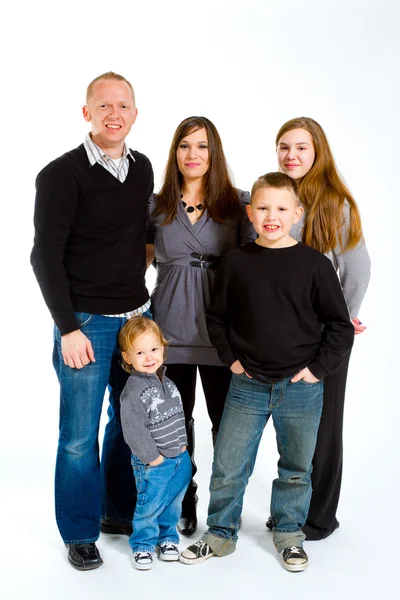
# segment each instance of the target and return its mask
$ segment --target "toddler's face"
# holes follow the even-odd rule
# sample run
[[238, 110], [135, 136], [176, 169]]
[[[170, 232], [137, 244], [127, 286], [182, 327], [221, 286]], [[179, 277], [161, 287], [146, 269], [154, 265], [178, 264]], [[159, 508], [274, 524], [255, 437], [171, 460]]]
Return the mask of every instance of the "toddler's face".
[[163, 362], [164, 347], [159, 338], [153, 331], [145, 331], [137, 337], [132, 348], [127, 352], [122, 352], [122, 355], [126, 363], [130, 364], [136, 371], [144, 373], [155, 373], [162, 364]]

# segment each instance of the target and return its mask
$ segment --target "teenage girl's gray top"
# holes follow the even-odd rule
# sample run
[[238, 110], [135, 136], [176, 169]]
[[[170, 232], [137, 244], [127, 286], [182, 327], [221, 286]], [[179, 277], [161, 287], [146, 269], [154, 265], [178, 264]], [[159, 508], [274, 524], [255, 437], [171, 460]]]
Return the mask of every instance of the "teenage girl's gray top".
[[[367, 289], [370, 277], [370, 258], [363, 238], [358, 245], [353, 249], [343, 253], [339, 245], [334, 250], [327, 253], [326, 256], [330, 259], [338, 273], [351, 318], [358, 317], [361, 304]], [[344, 242], [347, 241], [350, 221], [350, 207], [347, 201], [345, 201], [344, 212], [344, 223], [342, 229], [342, 238]], [[302, 237], [305, 218], [305, 212], [300, 221], [292, 227], [290, 235], [298, 241], [302, 241]]]
[[229, 218], [223, 223], [217, 223], [208, 216], [207, 209], [194, 225], [190, 222], [188, 214], [179, 201], [176, 219], [169, 225], [161, 226], [164, 216], [152, 216], [157, 201], [155, 195], [150, 199], [149, 212], [149, 228], [148, 243], [154, 243], [157, 268], [157, 279], [151, 298], [151, 308], [155, 320], [160, 326], [169, 344], [166, 362], [171, 364], [178, 363], [205, 365], [223, 365], [210, 341], [206, 327], [205, 310], [208, 306], [215, 274], [211, 260], [202, 261], [191, 254], [201, 255], [206, 254], [215, 257], [222, 257], [231, 249], [255, 240], [256, 234], [246, 215], [245, 206], [250, 200], [248, 192], [238, 191], [242, 205], [242, 215], [238, 218]]

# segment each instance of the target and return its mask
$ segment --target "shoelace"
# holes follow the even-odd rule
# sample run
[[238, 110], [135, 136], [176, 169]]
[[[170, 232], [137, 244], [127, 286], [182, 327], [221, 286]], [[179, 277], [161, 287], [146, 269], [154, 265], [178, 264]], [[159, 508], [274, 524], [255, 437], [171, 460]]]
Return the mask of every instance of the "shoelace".
[[147, 552], [140, 552], [136, 557], [136, 561], [142, 560], [145, 559], [152, 561], [152, 557], [151, 553]]
[[205, 540], [199, 539], [201, 540], [199, 540], [193, 544], [193, 545], [197, 547], [201, 550], [203, 549], [206, 544], [207, 544]]
[[287, 549], [288, 551], [291, 555], [295, 555], [294, 557], [304, 558], [303, 553], [301, 549], [297, 547], [291, 547]]
[[164, 552], [173, 551], [177, 551], [177, 549], [175, 545], [171, 543], [166, 543], [161, 546], [161, 550]]

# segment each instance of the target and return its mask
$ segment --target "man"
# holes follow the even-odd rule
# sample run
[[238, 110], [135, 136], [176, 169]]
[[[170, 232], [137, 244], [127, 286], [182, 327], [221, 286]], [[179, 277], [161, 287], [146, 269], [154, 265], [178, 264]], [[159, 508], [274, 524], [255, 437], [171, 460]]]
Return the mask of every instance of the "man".
[[[125, 139], [137, 117], [133, 87], [123, 76], [108, 72], [96, 78], [88, 87], [83, 116], [91, 125], [91, 132], [80, 146], [53, 161], [40, 172], [36, 180], [35, 237], [31, 262], [46, 303], [55, 322], [53, 362], [60, 384], [60, 425], [55, 484], [56, 519], [62, 537], [68, 549], [68, 559], [76, 569], [85, 570], [98, 568], [103, 562], [95, 544], [100, 530], [105, 533], [130, 534], [135, 498], [135, 490], [128, 447], [123, 440], [119, 414], [119, 396], [128, 375], [119, 366], [117, 340], [118, 331], [131, 316], [148, 315], [150, 300], [145, 284], [145, 232], [148, 199], [153, 190], [152, 166], [146, 156], [127, 147]], [[98, 447], [98, 432], [104, 394], [108, 385], [110, 392], [108, 414], [100, 465]]]

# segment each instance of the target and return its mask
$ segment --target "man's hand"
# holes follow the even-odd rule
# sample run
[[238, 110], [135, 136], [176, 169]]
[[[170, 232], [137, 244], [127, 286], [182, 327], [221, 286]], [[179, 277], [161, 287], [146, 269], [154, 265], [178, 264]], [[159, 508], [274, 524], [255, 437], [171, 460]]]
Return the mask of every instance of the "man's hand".
[[156, 466], [160, 464], [164, 461], [164, 457], [161, 455], [159, 455], [159, 457], [153, 461], [148, 463], [150, 467], [155, 466]]
[[319, 381], [311, 372], [308, 368], [308, 366], [297, 373], [291, 380], [292, 383], [295, 383], [301, 380], [304, 380], [304, 382], [309, 383], [315, 383]]
[[91, 362], [95, 362], [94, 352], [90, 340], [83, 334], [81, 330], [76, 330], [67, 334], [66, 334], [61, 337], [61, 343], [62, 353], [65, 365], [74, 368], [80, 369], [82, 368]]
[[246, 373], [247, 377], [252, 378], [244, 369], [239, 360], [236, 360], [231, 366], [230, 368], [233, 373], [237, 375], [239, 375], [243, 373], [244, 372]]

